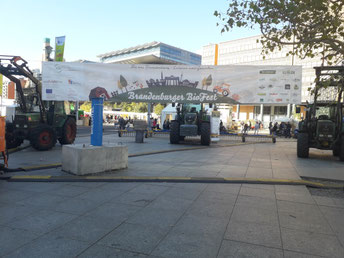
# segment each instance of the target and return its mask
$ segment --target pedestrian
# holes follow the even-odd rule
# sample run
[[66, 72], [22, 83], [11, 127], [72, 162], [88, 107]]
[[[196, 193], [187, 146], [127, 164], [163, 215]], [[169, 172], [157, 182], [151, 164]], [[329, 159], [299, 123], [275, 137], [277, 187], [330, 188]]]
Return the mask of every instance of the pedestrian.
[[251, 121], [249, 119], [248, 124], [248, 131], [252, 129], [251, 127], [252, 127]]
[[277, 134], [278, 124], [277, 121], [272, 128], [272, 132], [275, 137]]
[[245, 123], [244, 128], [244, 134], [247, 134], [248, 130], [248, 125], [249, 124]]
[[291, 126], [290, 122], [287, 122], [286, 127], [285, 131], [286, 129], [285, 138], [291, 138]]
[[257, 134], [258, 136], [259, 128], [259, 123], [257, 120], [254, 128], [254, 134], [256, 135]]
[[272, 134], [273, 125], [272, 121], [270, 121], [269, 126], [269, 132], [271, 136]]

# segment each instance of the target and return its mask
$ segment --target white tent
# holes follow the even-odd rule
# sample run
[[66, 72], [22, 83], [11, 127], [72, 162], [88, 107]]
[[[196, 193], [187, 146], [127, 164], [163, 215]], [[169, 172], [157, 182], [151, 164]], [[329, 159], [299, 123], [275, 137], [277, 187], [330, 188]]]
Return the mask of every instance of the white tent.
[[174, 119], [176, 114], [177, 114], [176, 107], [172, 107], [172, 104], [167, 105], [162, 111], [161, 114], [161, 127], [162, 129], [162, 124], [163, 126], [165, 120], [167, 119], [171, 120], [170, 121]]

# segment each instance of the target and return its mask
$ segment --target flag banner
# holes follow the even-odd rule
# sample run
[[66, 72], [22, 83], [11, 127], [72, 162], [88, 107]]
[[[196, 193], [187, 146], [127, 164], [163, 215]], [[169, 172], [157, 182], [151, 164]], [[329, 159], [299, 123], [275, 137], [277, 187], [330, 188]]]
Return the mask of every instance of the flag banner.
[[63, 60], [64, 53], [65, 41], [65, 36], [60, 36], [62, 37], [56, 37], [55, 40], [55, 61], [60, 62], [64, 61]]
[[105, 101], [120, 102], [180, 103], [210, 103], [253, 104], [260, 103], [301, 104], [301, 88], [302, 66], [198, 66], [176, 65], [141, 65], [119, 64], [55, 62], [43, 62], [43, 100], [50, 100], [88, 101], [97, 97], [103, 97]]
[[4, 75], [0, 74], [0, 96], [2, 96], [3, 88], [3, 76]]

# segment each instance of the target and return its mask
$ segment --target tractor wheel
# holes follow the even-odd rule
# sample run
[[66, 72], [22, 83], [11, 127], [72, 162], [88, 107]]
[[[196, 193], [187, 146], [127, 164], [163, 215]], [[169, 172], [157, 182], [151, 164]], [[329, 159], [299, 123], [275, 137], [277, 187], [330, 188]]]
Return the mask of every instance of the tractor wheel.
[[217, 89], [213, 89], [213, 93], [217, 93], [219, 91]]
[[75, 141], [76, 135], [76, 121], [72, 118], [69, 117], [65, 122], [65, 123], [62, 129], [62, 137], [58, 139], [61, 145], [67, 144], [71, 144]]
[[210, 145], [210, 124], [208, 123], [202, 123], [201, 126], [201, 144], [204, 145]]
[[298, 134], [297, 143], [297, 156], [301, 158], [308, 158], [309, 154], [308, 133], [300, 133]]
[[344, 136], [342, 136], [340, 148], [339, 157], [340, 161], [344, 161]]
[[223, 96], [228, 96], [229, 94], [230, 93], [226, 90], [225, 90], [222, 92]]
[[55, 146], [56, 142], [56, 134], [54, 130], [51, 126], [44, 124], [42, 124], [31, 130], [30, 142], [31, 146], [35, 149], [41, 151], [49, 150]]
[[170, 128], [170, 143], [173, 144], [178, 144], [179, 142], [179, 136], [180, 138], [179, 131], [179, 123], [176, 121], [172, 121]]
[[11, 149], [15, 148], [19, 146], [23, 143], [23, 140], [15, 136], [14, 131], [15, 128], [13, 124], [12, 123], [8, 123], [7, 125], [6, 123], [6, 131], [5, 135], [6, 145], [6, 149]]
[[186, 136], [179, 136], [179, 140], [182, 141], [184, 141], [185, 137]]
[[339, 156], [340, 152], [340, 146], [339, 145], [335, 145], [333, 149], [333, 156]]

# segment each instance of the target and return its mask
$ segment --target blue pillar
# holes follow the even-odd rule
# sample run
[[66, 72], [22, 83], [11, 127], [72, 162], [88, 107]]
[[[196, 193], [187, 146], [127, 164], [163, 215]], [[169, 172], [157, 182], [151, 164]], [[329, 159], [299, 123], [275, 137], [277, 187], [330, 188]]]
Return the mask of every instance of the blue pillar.
[[91, 136], [91, 145], [96, 146], [102, 146], [103, 128], [103, 98], [92, 98], [92, 111]]

